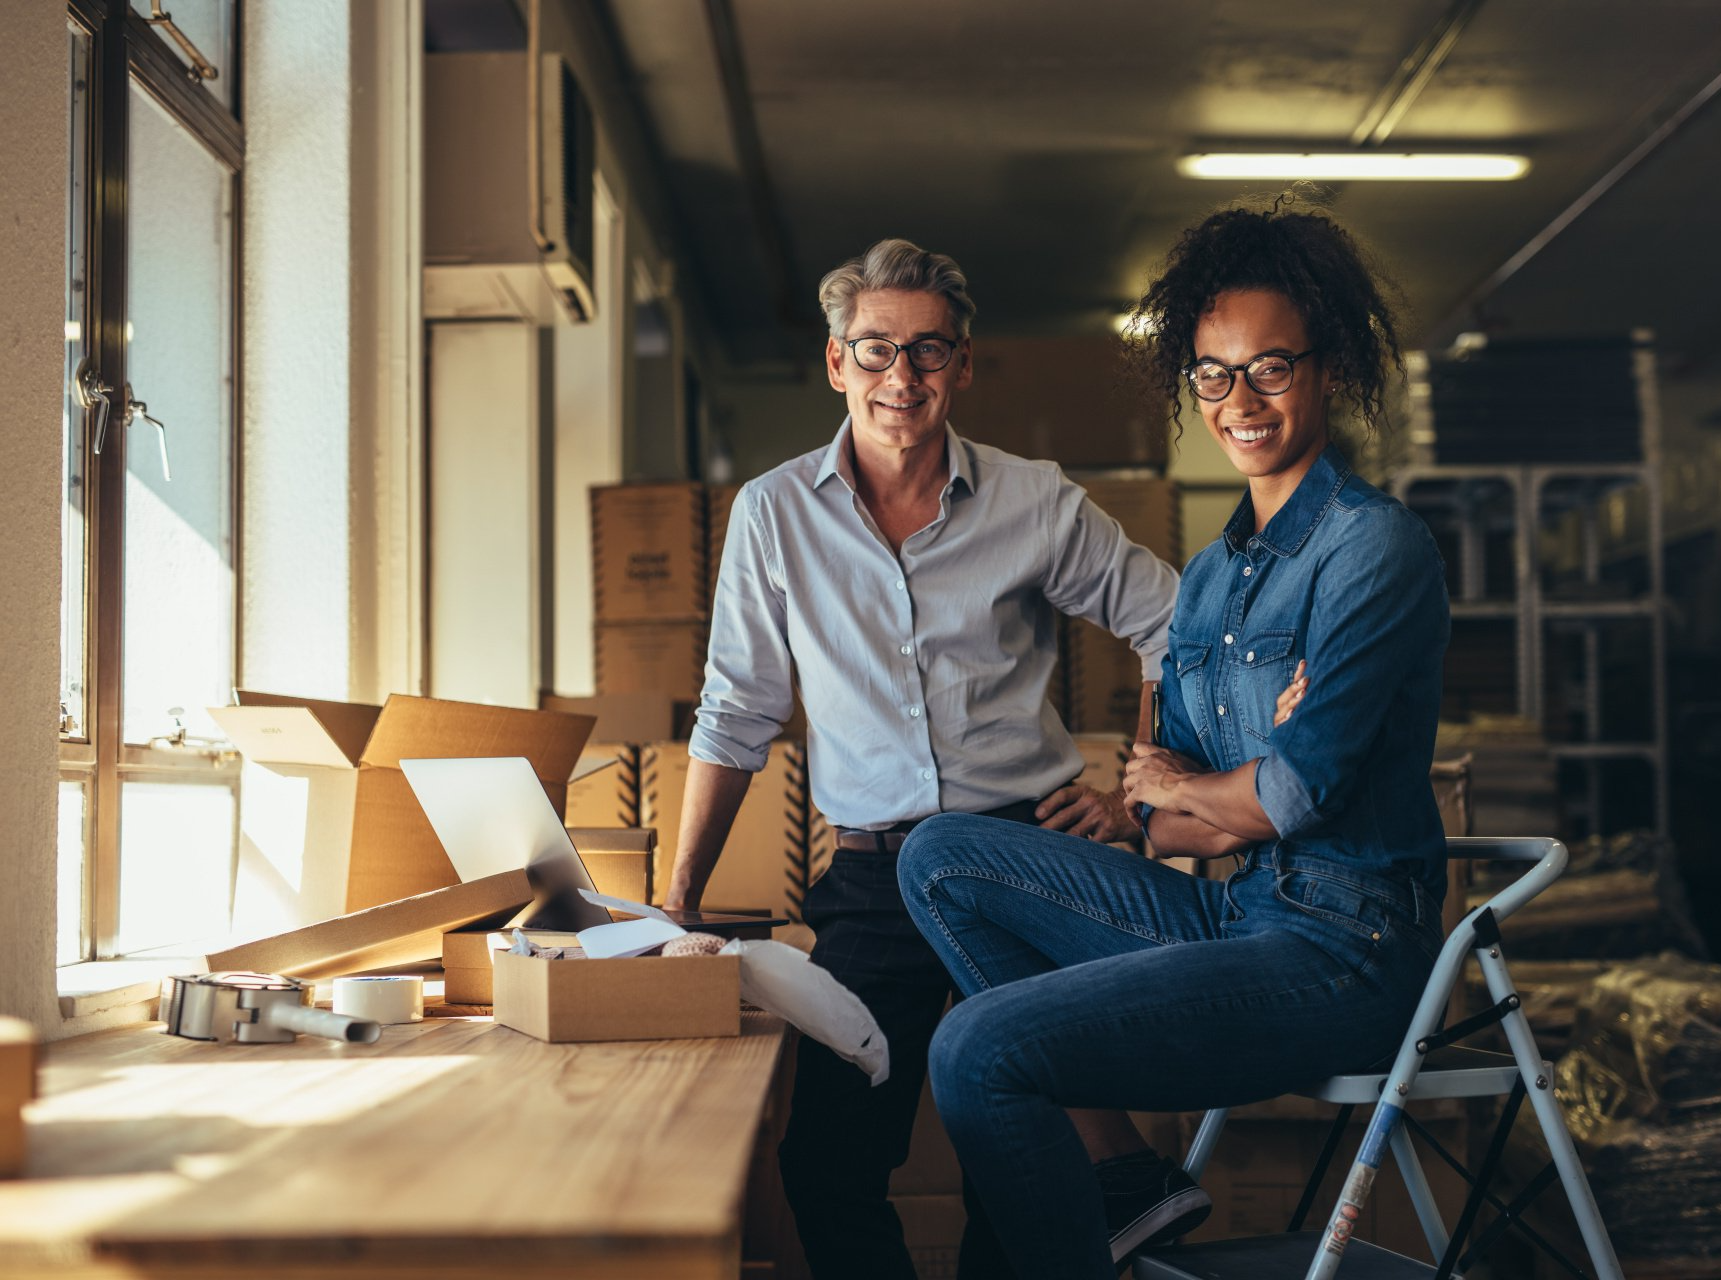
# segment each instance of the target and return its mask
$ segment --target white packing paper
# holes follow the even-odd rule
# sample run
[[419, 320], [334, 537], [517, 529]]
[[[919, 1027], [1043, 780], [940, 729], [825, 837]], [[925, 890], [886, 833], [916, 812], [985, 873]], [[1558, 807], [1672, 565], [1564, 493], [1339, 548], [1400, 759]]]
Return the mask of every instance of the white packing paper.
[[634, 957], [662, 946], [666, 942], [685, 933], [681, 927], [665, 919], [642, 918], [596, 926], [578, 932], [579, 944], [589, 959]]
[[875, 1087], [889, 1078], [889, 1055], [887, 1039], [862, 1000], [822, 967], [811, 963], [807, 953], [780, 942], [736, 939], [727, 943], [719, 954], [739, 955], [742, 998], [794, 1025], [803, 1032], [862, 1069]]
[[[592, 889], [580, 888], [579, 893], [587, 902], [611, 910], [616, 910], [628, 914], [665, 922], [669, 922], [669, 916], [659, 908], [613, 896], [604, 894]], [[686, 932], [678, 927], [677, 932]]]

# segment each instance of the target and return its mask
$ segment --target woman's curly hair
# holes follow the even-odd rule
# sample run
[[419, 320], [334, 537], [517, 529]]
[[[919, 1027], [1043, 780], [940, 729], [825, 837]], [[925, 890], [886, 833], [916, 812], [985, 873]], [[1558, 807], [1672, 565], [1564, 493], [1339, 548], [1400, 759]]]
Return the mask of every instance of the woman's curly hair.
[[1132, 344], [1128, 358], [1133, 371], [1168, 405], [1177, 434], [1181, 435], [1180, 394], [1185, 385], [1184, 369], [1195, 358], [1194, 336], [1197, 325], [1219, 295], [1229, 290], [1262, 289], [1283, 293], [1300, 312], [1310, 339], [1369, 432], [1375, 431], [1382, 420], [1390, 369], [1404, 372], [1395, 307], [1386, 299], [1400, 296], [1396, 287], [1372, 262], [1371, 256], [1344, 227], [1323, 211], [1296, 208], [1308, 199], [1293, 191], [1257, 205], [1223, 208], [1183, 234], [1168, 256], [1164, 269], [1132, 312], [1130, 330], [1145, 340]]

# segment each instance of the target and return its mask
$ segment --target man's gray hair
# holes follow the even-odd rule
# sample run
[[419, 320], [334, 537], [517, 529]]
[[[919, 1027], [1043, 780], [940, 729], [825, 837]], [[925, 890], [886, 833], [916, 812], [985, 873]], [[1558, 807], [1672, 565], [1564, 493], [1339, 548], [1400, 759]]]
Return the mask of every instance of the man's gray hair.
[[935, 293], [947, 299], [956, 339], [967, 338], [976, 308], [968, 294], [966, 276], [950, 256], [926, 251], [909, 241], [897, 238], [878, 241], [859, 257], [851, 259], [824, 276], [819, 285], [819, 299], [833, 337], [845, 341], [860, 293], [883, 290], [898, 290]]

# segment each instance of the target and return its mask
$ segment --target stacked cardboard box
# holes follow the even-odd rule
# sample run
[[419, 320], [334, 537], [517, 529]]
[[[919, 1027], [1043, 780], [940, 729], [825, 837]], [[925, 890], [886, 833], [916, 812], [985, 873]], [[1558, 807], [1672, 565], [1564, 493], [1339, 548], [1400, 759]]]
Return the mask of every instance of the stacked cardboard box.
[[697, 482], [599, 486], [591, 489], [595, 665], [599, 693], [655, 692], [696, 699], [703, 679], [710, 584], [705, 487]]
[[[1064, 676], [1063, 708], [1068, 726], [1078, 733], [1119, 732], [1134, 736], [1138, 721], [1143, 674], [1140, 661], [1127, 642], [1084, 620], [1071, 618], [1064, 629], [1060, 668]], [[1159, 477], [1113, 476], [1078, 477], [1093, 502], [1122, 525], [1125, 535], [1175, 567], [1182, 564], [1181, 508], [1177, 483]]]
[[37, 1037], [29, 1024], [18, 1018], [0, 1017], [0, 1177], [14, 1177], [23, 1173], [26, 1157], [26, 1131], [22, 1112], [25, 1105], [35, 1098], [38, 1051]]
[[[765, 768], [754, 775], [701, 904], [713, 910], [764, 908], [797, 922], [814, 867], [810, 838], [805, 747], [797, 741], [780, 741], [774, 746]], [[686, 742], [653, 742], [642, 748], [641, 783], [643, 824], [657, 829], [658, 843], [652, 890], [658, 902], [667, 888], [678, 847], [683, 799], [690, 759]]]
[[1163, 467], [1168, 453], [1164, 416], [1125, 384], [1118, 340], [1108, 334], [1033, 338], [988, 338], [974, 352], [974, 382], [958, 403], [955, 424], [962, 435], [1029, 458], [1054, 458], [1068, 467]]

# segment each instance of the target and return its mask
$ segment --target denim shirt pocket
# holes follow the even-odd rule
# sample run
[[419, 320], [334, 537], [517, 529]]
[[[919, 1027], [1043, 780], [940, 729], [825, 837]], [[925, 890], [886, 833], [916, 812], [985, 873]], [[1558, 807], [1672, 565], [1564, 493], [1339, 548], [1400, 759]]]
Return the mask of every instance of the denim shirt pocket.
[[1210, 643], [1180, 642], [1173, 644], [1172, 653], [1184, 708], [1199, 739], [1205, 741], [1209, 735], [1207, 704], [1205, 684], [1209, 674], [1207, 662], [1211, 649]]
[[1253, 634], [1238, 646], [1232, 692], [1230, 700], [1245, 732], [1258, 742], [1265, 743], [1270, 736], [1278, 697], [1290, 683], [1296, 664], [1295, 643], [1297, 634], [1295, 630], [1263, 630]]

